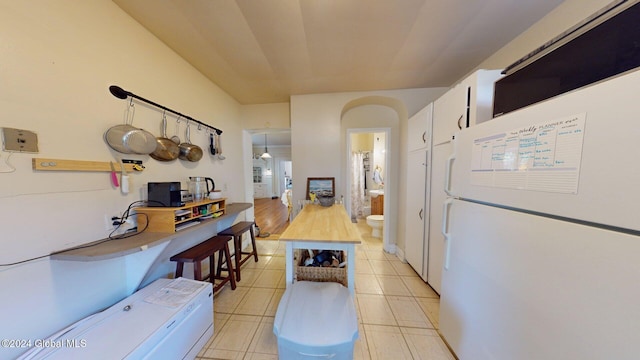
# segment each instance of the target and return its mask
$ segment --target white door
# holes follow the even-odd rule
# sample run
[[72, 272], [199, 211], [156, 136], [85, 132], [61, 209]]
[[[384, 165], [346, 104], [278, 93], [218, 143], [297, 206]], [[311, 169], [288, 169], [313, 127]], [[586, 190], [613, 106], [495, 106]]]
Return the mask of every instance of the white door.
[[441, 282], [445, 241], [441, 231], [443, 208], [443, 204], [447, 197], [444, 191], [445, 181], [445, 166], [447, 158], [451, 155], [453, 145], [448, 142], [433, 147], [432, 154], [431, 178], [429, 216], [428, 248], [425, 251], [425, 256], [428, 260], [425, 265], [425, 271], [427, 275], [427, 282], [437, 293], [441, 294]]
[[429, 153], [427, 150], [421, 150], [408, 153], [407, 176], [407, 209], [405, 221], [406, 232], [405, 245], [405, 257], [408, 262], [423, 279], [426, 279], [426, 273], [423, 272], [425, 259], [424, 257], [425, 245], [425, 225], [428, 221], [428, 210], [426, 207], [427, 161]]

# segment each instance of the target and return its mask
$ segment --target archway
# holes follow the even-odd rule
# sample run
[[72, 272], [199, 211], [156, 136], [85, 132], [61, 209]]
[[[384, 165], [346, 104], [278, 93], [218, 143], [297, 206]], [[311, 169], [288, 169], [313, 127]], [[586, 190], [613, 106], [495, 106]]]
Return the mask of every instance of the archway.
[[[403, 102], [397, 99], [383, 96], [368, 96], [352, 100], [345, 104], [341, 112], [341, 133], [344, 152], [342, 168], [343, 180], [345, 185], [346, 201], [347, 210], [350, 211], [351, 183], [351, 151], [350, 134], [356, 132], [382, 132], [386, 134], [385, 156], [384, 161], [387, 167], [384, 183], [384, 208], [383, 247], [386, 252], [395, 253], [396, 249], [396, 240], [398, 225], [399, 188], [400, 150], [400, 132], [401, 124], [407, 121], [407, 110]], [[369, 113], [376, 112], [384, 113], [384, 116], [348, 116], [354, 111], [362, 111], [363, 115], [368, 113], [364, 109], [368, 109]]]

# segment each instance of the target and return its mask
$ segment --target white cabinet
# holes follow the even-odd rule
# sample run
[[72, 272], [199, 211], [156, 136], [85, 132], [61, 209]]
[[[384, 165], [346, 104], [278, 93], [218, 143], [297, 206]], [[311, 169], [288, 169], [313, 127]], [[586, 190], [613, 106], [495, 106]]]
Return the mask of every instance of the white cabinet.
[[437, 145], [451, 140], [456, 131], [484, 122], [492, 118], [493, 87], [496, 80], [501, 77], [500, 70], [479, 70], [457, 84], [434, 102], [433, 111], [433, 144]]
[[428, 150], [413, 151], [408, 153], [407, 166], [408, 168], [406, 182], [407, 196], [406, 200], [407, 210], [405, 220], [405, 228], [406, 232], [405, 243], [405, 257], [407, 261], [422, 278], [426, 281], [425, 264], [425, 250], [428, 250], [427, 234], [429, 222], [428, 206], [429, 170], [428, 164], [430, 151]]
[[263, 183], [254, 183], [254, 198], [263, 198], [268, 197], [267, 194], [267, 185]]
[[431, 181], [429, 191], [429, 225], [425, 238], [424, 259], [424, 271], [428, 283], [436, 292], [440, 293], [441, 288], [442, 268], [444, 260], [444, 237], [441, 232], [443, 204], [446, 198], [444, 191], [446, 161], [452, 152], [453, 146], [451, 141], [457, 131], [490, 120], [492, 116], [493, 88], [495, 81], [501, 77], [500, 70], [479, 70], [457, 84], [434, 102], [433, 111], [432, 160]]
[[419, 111], [408, 120], [408, 151], [413, 151], [430, 147], [431, 143], [431, 132], [432, 122], [433, 102]]

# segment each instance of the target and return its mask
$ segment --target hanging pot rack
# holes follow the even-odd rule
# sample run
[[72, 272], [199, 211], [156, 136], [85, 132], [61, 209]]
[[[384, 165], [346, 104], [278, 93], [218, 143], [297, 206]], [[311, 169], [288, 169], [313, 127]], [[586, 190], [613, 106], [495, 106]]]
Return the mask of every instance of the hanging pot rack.
[[134, 98], [141, 101], [149, 104], [166, 111], [170, 112], [188, 120], [215, 131], [219, 136], [223, 131], [219, 129], [207, 124], [202, 122], [187, 115], [181, 113], [149, 100], [125, 90], [116, 85], [112, 85], [108, 88], [112, 95], [120, 99], [126, 99], [129, 97]]

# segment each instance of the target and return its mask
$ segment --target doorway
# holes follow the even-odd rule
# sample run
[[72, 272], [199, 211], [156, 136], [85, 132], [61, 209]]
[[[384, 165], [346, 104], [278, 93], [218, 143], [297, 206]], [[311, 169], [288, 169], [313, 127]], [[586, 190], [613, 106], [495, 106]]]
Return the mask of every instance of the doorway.
[[[252, 188], [246, 192], [252, 194], [254, 219], [263, 235], [269, 235], [264, 239], [277, 239], [289, 224], [289, 210], [286, 193], [293, 188], [291, 153], [291, 138], [289, 129], [263, 129], [249, 131], [251, 135], [251, 147], [250, 166], [251, 182], [247, 185]], [[262, 156], [267, 152], [269, 156]]]
[[[366, 222], [369, 215], [378, 215], [384, 217], [380, 240], [384, 243], [385, 236], [388, 240], [389, 228], [389, 216], [384, 216], [385, 211], [388, 215], [391, 198], [384, 192], [386, 176], [386, 172], [390, 165], [389, 150], [389, 128], [367, 128], [363, 129], [347, 129], [347, 151], [349, 159], [347, 169], [347, 194], [346, 205], [353, 222]], [[373, 226], [371, 231], [375, 233]]]

